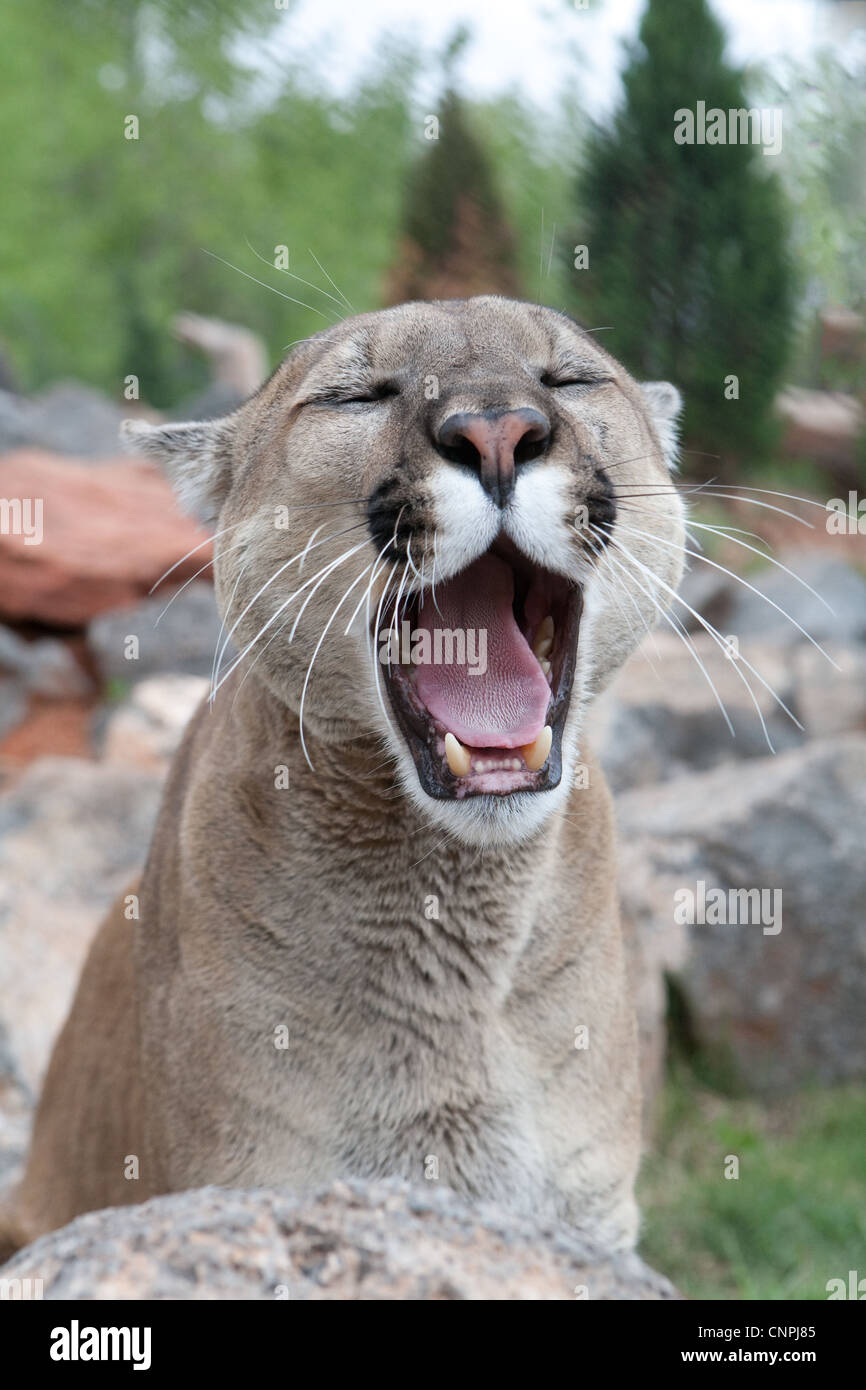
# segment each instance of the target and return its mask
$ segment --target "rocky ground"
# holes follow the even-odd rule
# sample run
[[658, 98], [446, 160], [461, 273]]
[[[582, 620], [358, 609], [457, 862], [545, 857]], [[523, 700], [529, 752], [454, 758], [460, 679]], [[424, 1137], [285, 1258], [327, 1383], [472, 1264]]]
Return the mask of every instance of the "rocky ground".
[[[778, 568], [748, 575], [777, 606], [708, 567], [687, 576], [684, 595], [733, 645], [728, 657], [685, 609], [691, 649], [667, 628], [647, 640], [594, 713], [592, 736], [615, 792], [621, 828], [620, 877], [625, 921], [633, 937], [649, 1122], [664, 1055], [667, 983], [673, 981], [690, 1041], [717, 1054], [742, 1086], [762, 1095], [866, 1074], [866, 920], [862, 911], [866, 833], [866, 587], [851, 546], [819, 548], [778, 554], [822, 599]], [[87, 396], [75, 400], [62, 454], [52, 430], [54, 400], [15, 410], [0, 405], [0, 495], [40, 492], [53, 519], [40, 546], [0, 534], [0, 1187], [13, 1181], [25, 1151], [34, 1097], [93, 930], [105, 908], [143, 862], [166, 768], [187, 720], [207, 687], [219, 624], [209, 582], [207, 538], [179, 515], [159, 475], [107, 447], [117, 419]], [[130, 1210], [88, 1216], [23, 1253], [8, 1271], [45, 1279], [47, 1296], [272, 1297], [281, 1281], [299, 1298], [562, 1298], [587, 1283], [591, 1297], [668, 1297], [672, 1290], [640, 1266], [584, 1268], [558, 1236], [515, 1230], [464, 1209], [449, 1195], [340, 1187], [305, 1205], [279, 1193], [193, 1193]], [[677, 920], [677, 902], [702, 890], [765, 892], [774, 920], [695, 923]], [[151, 597], [151, 585], [188, 550], [194, 552]], [[732, 736], [696, 655], [709, 673], [734, 728]], [[826, 647], [823, 656], [799, 629]]]
[[678, 1298], [671, 1284], [634, 1256], [588, 1261], [563, 1232], [526, 1226], [492, 1207], [469, 1207], [446, 1189], [428, 1191], [394, 1183], [337, 1183], [313, 1198], [300, 1200], [280, 1191], [239, 1191], [211, 1188], [155, 1199], [139, 1206], [89, 1214], [29, 1246], [3, 1268], [4, 1279], [42, 1280], [44, 1297], [60, 1299], [426, 1300], [633, 1300]]

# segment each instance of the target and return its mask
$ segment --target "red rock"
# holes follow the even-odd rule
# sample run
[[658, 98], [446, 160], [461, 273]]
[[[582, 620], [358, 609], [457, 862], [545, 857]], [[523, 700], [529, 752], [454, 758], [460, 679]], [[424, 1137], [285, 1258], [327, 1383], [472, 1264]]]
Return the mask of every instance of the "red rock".
[[172, 490], [162, 474], [148, 462], [123, 458], [92, 464], [79, 461], [29, 448], [0, 457], [0, 499], [42, 499], [42, 541], [29, 545], [22, 534], [7, 534], [11, 523], [0, 503], [0, 617], [69, 627], [83, 626], [98, 613], [134, 603], [177, 561], [182, 560], [170, 577], [173, 585], [188, 579], [213, 557], [207, 533], [179, 511]]

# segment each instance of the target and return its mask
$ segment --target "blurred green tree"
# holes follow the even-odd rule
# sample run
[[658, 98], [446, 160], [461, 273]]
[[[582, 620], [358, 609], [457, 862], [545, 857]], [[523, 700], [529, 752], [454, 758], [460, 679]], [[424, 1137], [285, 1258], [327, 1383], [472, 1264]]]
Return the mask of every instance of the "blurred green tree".
[[672, 379], [683, 391], [686, 403], [685, 434], [702, 447], [739, 457], [765, 454], [776, 432], [770, 410], [787, 363], [792, 329], [793, 295], [785, 202], [769, 158], [753, 143], [676, 143], [676, 113], [682, 109], [736, 111], [748, 108], [742, 76], [724, 60], [724, 33], [705, 0], [650, 0], [624, 73], [625, 99], [611, 126], [593, 134], [578, 189], [580, 219], [574, 229], [574, 244], [588, 249], [588, 267], [572, 270], [570, 303], [594, 325], [612, 325], [603, 342], [640, 377]]
[[[4, 216], [0, 221], [0, 333], [26, 388], [59, 377], [79, 376], [119, 396], [126, 375], [137, 375], [143, 399], [167, 407], [203, 383], [205, 368], [171, 337], [171, 317], [181, 309], [235, 320], [262, 333], [275, 359], [288, 342], [326, 326], [348, 310], [314, 260], [315, 255], [359, 309], [375, 306], [397, 227], [409, 132], [408, 98], [414, 67], [407, 50], [387, 48], [376, 68], [342, 101], [321, 91], [300, 64], [287, 61], [285, 44], [272, 43], [272, 27], [286, 13], [250, 0], [131, 0], [122, 7], [105, 0], [44, 0], [41, 5], [4, 7], [0, 48], [0, 124], [4, 132]], [[277, 268], [277, 248], [288, 247], [289, 276]]]
[[486, 150], [472, 128], [468, 112], [453, 87], [447, 87], [436, 115], [425, 118], [423, 135], [430, 142], [408, 174], [404, 205], [403, 228], [396, 261], [386, 282], [386, 301], [395, 304], [406, 300], [466, 297], [485, 292], [520, 296], [517, 243], [497, 189], [495, 176]]

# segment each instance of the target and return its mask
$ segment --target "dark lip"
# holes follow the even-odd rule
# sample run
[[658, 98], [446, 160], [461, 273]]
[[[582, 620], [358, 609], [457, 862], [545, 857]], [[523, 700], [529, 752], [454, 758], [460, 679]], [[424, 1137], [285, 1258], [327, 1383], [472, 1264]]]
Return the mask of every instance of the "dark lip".
[[432, 799], [455, 802], [481, 796], [502, 798], [521, 793], [536, 793], [553, 790], [562, 779], [562, 738], [570, 706], [576, 666], [584, 592], [579, 584], [533, 563], [510, 543], [496, 541], [489, 549], [510, 561], [518, 576], [539, 572], [550, 576], [558, 587], [559, 597], [554, 615], [558, 638], [555, 650], [556, 661], [548, 719], [552, 732], [551, 750], [543, 767], [536, 772], [513, 773], [514, 785], [506, 790], [488, 791], [452, 774], [435, 746], [444, 733], [426, 711], [419, 709], [408, 688], [408, 679], [400, 668], [382, 670], [393, 712], [414, 762], [421, 787]]

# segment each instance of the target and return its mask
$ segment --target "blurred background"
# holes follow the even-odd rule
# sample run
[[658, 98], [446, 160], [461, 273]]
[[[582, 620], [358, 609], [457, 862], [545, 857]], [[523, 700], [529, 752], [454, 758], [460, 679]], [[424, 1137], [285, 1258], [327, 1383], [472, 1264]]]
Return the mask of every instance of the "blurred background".
[[[165, 483], [144, 463], [121, 456], [116, 433], [122, 417], [192, 418], [233, 409], [297, 341], [348, 314], [402, 301], [494, 291], [540, 301], [573, 314], [640, 378], [673, 380], [685, 395], [682, 478], [693, 520], [681, 635], [667, 628], [632, 661], [598, 715], [596, 735], [623, 821], [622, 898], [638, 951], [648, 1150], [642, 1181], [645, 1256], [692, 1297], [826, 1298], [826, 1281], [866, 1268], [863, 1138], [866, 1127], [866, 922], [863, 915], [866, 812], [866, 5], [855, 0], [513, 0], [501, 5], [330, 0], [46, 0], [6, 8], [0, 21], [0, 121], [6, 198], [0, 226], [0, 1089], [0, 1184], [16, 1175], [44, 1063], [98, 916], [142, 861], [168, 760], [210, 676], [218, 627], [209, 580], [210, 539], [177, 512]], [[785, 925], [776, 937], [753, 926], [684, 927], [673, 920], [672, 894], [697, 882], [783, 891]], [[698, 106], [776, 111], [783, 137], [777, 153], [753, 144], [677, 144], [673, 112]], [[701, 666], [708, 668], [737, 735], [732, 739]]]

